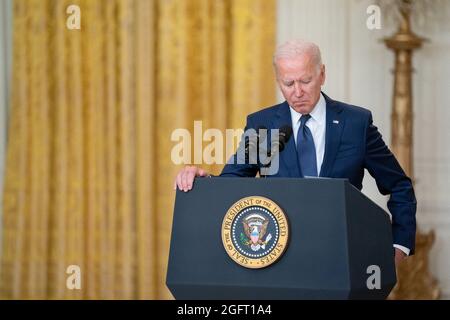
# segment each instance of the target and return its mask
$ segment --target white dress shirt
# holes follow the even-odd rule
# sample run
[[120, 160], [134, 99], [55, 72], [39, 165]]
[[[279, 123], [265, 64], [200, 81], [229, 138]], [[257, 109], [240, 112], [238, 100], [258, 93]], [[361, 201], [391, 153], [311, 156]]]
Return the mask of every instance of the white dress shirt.
[[[306, 122], [306, 126], [310, 129], [313, 139], [316, 151], [316, 156], [318, 175], [320, 175], [320, 172], [323, 161], [325, 148], [326, 115], [326, 102], [322, 94], [320, 94], [320, 98], [310, 114], [311, 118]], [[296, 145], [297, 143], [297, 135], [300, 125], [300, 119], [302, 114], [297, 112], [291, 106], [290, 108], [292, 123], [293, 133]]]
[[[321, 93], [320, 98], [310, 114], [311, 118], [306, 122], [306, 126], [310, 129], [313, 139], [316, 151], [316, 156], [318, 175], [320, 175], [321, 168], [323, 161], [325, 149], [326, 118], [326, 103], [325, 99]], [[297, 135], [300, 125], [300, 119], [302, 114], [297, 112], [290, 106], [292, 125], [295, 142], [297, 145]], [[407, 255], [410, 253], [410, 249], [400, 245], [394, 243], [394, 247], [399, 249]]]

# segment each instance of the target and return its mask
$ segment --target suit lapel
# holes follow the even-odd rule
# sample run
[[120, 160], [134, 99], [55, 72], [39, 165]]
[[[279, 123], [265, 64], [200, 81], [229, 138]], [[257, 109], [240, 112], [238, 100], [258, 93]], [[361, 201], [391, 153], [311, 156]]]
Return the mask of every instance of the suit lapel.
[[326, 125], [325, 146], [325, 150], [323, 162], [321, 167], [320, 176], [325, 177], [329, 176], [336, 154], [339, 149], [342, 134], [345, 123], [345, 119], [342, 115], [342, 107], [335, 101], [330, 99], [329, 97], [322, 93], [324, 95], [326, 102]]
[[[300, 169], [299, 167], [297, 153], [296, 149], [295, 140], [293, 136], [291, 136], [284, 150], [280, 154], [280, 159], [284, 164], [288, 170], [291, 177], [301, 177]], [[273, 124], [273, 128], [278, 129], [285, 125], [292, 126], [291, 114], [290, 112], [288, 103], [284, 102], [278, 110], [277, 115]]]

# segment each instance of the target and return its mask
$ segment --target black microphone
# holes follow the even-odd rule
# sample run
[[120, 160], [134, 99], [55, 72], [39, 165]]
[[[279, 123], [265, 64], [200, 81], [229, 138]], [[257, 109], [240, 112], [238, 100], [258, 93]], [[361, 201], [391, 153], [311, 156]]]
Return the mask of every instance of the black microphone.
[[[266, 176], [266, 171], [270, 171], [270, 167], [274, 158], [285, 149], [286, 145], [293, 133], [292, 127], [289, 125], [283, 125], [279, 130], [278, 135], [278, 139], [272, 139], [271, 146], [271, 150], [267, 150], [267, 163], [263, 164], [260, 172], [261, 176]], [[272, 149], [274, 151], [272, 154]]]
[[284, 149], [286, 144], [289, 140], [292, 135], [293, 131], [291, 126], [287, 125], [283, 125], [279, 130], [279, 139], [274, 142], [275, 145], [278, 145], [278, 152], [282, 152]]
[[245, 162], [248, 163], [257, 163], [258, 159], [259, 146], [260, 142], [265, 140], [267, 135], [267, 129], [265, 126], [259, 125], [255, 132], [252, 128], [250, 132], [245, 138]]

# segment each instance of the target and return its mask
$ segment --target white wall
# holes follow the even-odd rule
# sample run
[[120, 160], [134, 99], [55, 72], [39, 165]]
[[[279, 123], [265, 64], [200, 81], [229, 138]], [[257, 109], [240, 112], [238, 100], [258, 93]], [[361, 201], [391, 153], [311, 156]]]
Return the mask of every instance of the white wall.
[[[367, 15], [366, 10], [370, 2], [361, 0], [278, 0], [277, 27], [278, 43], [293, 38], [305, 38], [317, 43], [321, 48], [327, 72], [327, 79], [323, 90], [334, 99], [366, 107], [373, 112], [374, 122], [379, 128], [386, 142], [390, 143], [391, 136], [390, 127], [391, 104], [393, 85], [392, 69], [394, 64], [393, 54], [378, 40], [393, 33], [393, 28], [383, 26], [381, 30], [369, 30], [366, 26]], [[431, 271], [438, 280], [444, 298], [450, 298], [450, 214], [449, 182], [450, 178], [450, 18], [444, 27], [426, 30], [426, 35], [431, 41], [413, 57], [416, 70], [414, 81], [415, 150], [414, 157], [415, 165], [416, 193], [418, 201], [418, 223], [422, 230], [435, 229], [437, 238], [430, 256]], [[387, 198], [378, 193], [374, 180], [366, 173], [363, 192], [385, 209]], [[450, 0], [444, 9], [450, 13]]]

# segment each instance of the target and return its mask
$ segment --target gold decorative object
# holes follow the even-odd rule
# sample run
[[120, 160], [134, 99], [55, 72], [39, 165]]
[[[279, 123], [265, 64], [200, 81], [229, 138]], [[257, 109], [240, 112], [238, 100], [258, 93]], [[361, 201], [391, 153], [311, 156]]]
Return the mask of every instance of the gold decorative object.
[[[395, 52], [394, 86], [392, 120], [392, 150], [408, 176], [414, 181], [413, 173], [413, 126], [412, 103], [412, 56], [414, 50], [420, 48], [426, 39], [417, 36], [411, 29], [410, 23], [411, 5], [411, 0], [403, 0], [404, 5], [400, 7], [401, 19], [399, 30], [391, 37], [384, 39], [386, 46]], [[397, 267], [397, 275], [398, 281], [396, 286], [390, 294], [389, 299], [439, 299], [439, 291], [437, 282], [431, 275], [428, 269], [428, 254], [435, 238], [433, 230], [426, 235], [418, 230], [416, 238], [416, 253], [404, 261]]]

